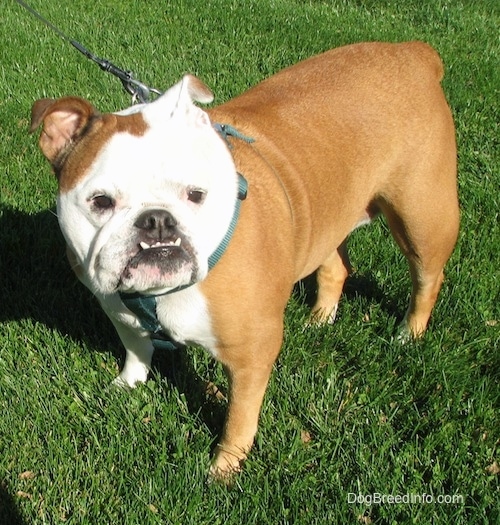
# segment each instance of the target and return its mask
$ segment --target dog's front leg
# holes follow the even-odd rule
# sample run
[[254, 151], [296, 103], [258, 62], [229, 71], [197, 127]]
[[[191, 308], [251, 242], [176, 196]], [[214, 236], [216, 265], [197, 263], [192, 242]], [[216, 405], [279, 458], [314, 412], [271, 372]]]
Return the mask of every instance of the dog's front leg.
[[252, 446], [257, 429], [260, 410], [272, 368], [266, 367], [235, 369], [225, 368], [229, 379], [229, 404], [222, 438], [217, 447], [211, 469], [211, 475], [216, 478], [224, 479], [240, 470], [241, 466]]
[[[226, 480], [241, 469], [241, 465], [252, 447], [257, 429], [262, 403], [274, 364], [281, 347], [283, 336], [283, 324], [281, 319], [271, 322], [263, 318], [260, 323], [258, 319], [252, 330], [246, 333], [253, 334], [252, 340], [243, 341], [236, 345], [223, 347], [219, 356], [229, 380], [228, 407], [222, 438], [217, 446], [210, 473], [215, 478]], [[256, 327], [262, 328], [259, 332]]]
[[118, 377], [112, 383], [118, 387], [133, 388], [139, 383], [144, 383], [147, 379], [150, 369], [154, 349], [149, 335], [139, 332], [135, 329], [131, 328], [112, 318], [112, 321], [125, 348], [126, 352], [125, 362], [122, 370]]
[[134, 315], [124, 306], [118, 294], [102, 296], [96, 293], [96, 295], [103, 309], [113, 324], [126, 351], [125, 362], [122, 370], [118, 377], [113, 381], [114, 385], [124, 388], [134, 388], [137, 384], [146, 382], [150, 369], [154, 349], [149, 334], [140, 328], [140, 326]]

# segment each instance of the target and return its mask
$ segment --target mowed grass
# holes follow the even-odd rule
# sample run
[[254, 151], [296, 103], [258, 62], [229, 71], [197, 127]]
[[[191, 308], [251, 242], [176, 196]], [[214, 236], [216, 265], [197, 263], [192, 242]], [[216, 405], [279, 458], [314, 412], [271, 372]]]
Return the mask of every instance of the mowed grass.
[[[116, 110], [130, 103], [119, 82], [90, 62], [12, 1], [3, 1], [0, 29], [0, 273], [0, 524], [316, 524], [499, 523], [500, 515], [499, 462], [500, 425], [499, 162], [499, 6], [494, 0], [322, 1], [267, 0], [240, 2], [226, 0], [149, 2], [31, 0], [31, 5], [96, 54], [134, 72], [143, 81], [163, 90], [187, 72], [198, 74], [214, 91], [220, 103], [283, 67], [329, 48], [363, 40], [426, 40], [439, 51], [446, 65], [445, 90], [456, 120], [459, 155], [459, 186], [462, 216], [460, 237], [427, 335], [420, 341], [402, 346], [393, 339], [409, 298], [408, 270], [383, 221], [354, 233], [350, 245], [355, 272], [347, 284], [337, 322], [331, 327], [303, 329], [307, 313], [302, 286], [287, 309], [285, 342], [266, 396], [255, 448], [232, 488], [206, 483], [209, 457], [221, 430], [226, 405], [203, 392], [206, 381], [227, 387], [222, 371], [200, 348], [181, 354], [156, 356], [151, 381], [130, 393], [108, 388], [122, 362], [121, 343], [97, 303], [70, 273], [54, 211], [56, 184], [36, 145], [36, 137], [27, 134], [31, 104], [38, 98], [71, 94], [87, 97], [102, 111]], [[386, 499], [413, 495], [413, 503]]]

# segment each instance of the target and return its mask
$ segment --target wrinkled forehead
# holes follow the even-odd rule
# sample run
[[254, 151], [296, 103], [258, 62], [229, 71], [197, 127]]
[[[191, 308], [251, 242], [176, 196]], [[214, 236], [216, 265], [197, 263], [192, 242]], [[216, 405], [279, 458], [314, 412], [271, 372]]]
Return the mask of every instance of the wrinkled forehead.
[[97, 157], [90, 167], [87, 176], [87, 183], [94, 186], [104, 186], [119, 187], [126, 191], [136, 191], [140, 193], [171, 188], [181, 191], [187, 186], [198, 186], [203, 187], [208, 184], [207, 175], [204, 165], [204, 155], [193, 144], [193, 136], [185, 135], [182, 130], [178, 129], [173, 132], [156, 132], [152, 130], [147, 131], [143, 136], [137, 136], [127, 133], [119, 133], [114, 135], [102, 149]]

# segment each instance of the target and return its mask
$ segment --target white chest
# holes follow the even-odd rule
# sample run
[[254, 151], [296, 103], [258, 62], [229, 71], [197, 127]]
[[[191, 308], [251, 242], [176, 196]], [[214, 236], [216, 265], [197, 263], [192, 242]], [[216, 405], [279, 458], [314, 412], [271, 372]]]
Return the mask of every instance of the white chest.
[[212, 329], [211, 321], [206, 300], [196, 284], [186, 289], [169, 295], [161, 296], [157, 298], [157, 312], [158, 320], [167, 333], [168, 332], [173, 339], [184, 344], [197, 344], [202, 346], [211, 352], [215, 358], [217, 351], [216, 349], [217, 341]]

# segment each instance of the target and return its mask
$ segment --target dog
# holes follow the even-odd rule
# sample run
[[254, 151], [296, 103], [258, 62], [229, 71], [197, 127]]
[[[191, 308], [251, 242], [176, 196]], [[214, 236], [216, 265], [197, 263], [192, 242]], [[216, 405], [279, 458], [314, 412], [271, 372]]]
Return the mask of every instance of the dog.
[[317, 272], [317, 298], [311, 314], [313, 323], [334, 322], [344, 282], [350, 270], [345, 241], [352, 231], [383, 213], [398, 245], [408, 261], [412, 284], [410, 303], [403, 321], [403, 333], [414, 338], [423, 335], [443, 280], [443, 268], [454, 248], [459, 226], [454, 123], [440, 83], [444, 68], [436, 51], [422, 42], [399, 43], [363, 43], [337, 48], [308, 59], [278, 73], [226, 103], [205, 111], [194, 103], [211, 103], [214, 94], [197, 78], [189, 74], [153, 102], [110, 114], [100, 114], [88, 101], [75, 97], [39, 100], [33, 104], [31, 132], [43, 124], [39, 144], [58, 180], [57, 217], [67, 244], [69, 261], [80, 280], [92, 291], [115, 326], [126, 351], [126, 361], [116, 383], [130, 387], [147, 380], [154, 349], [189, 344], [203, 345], [224, 367], [229, 383], [228, 409], [221, 439], [215, 450], [211, 473], [221, 479], [239, 470], [253, 444], [264, 394], [282, 343], [284, 311], [295, 282]]

